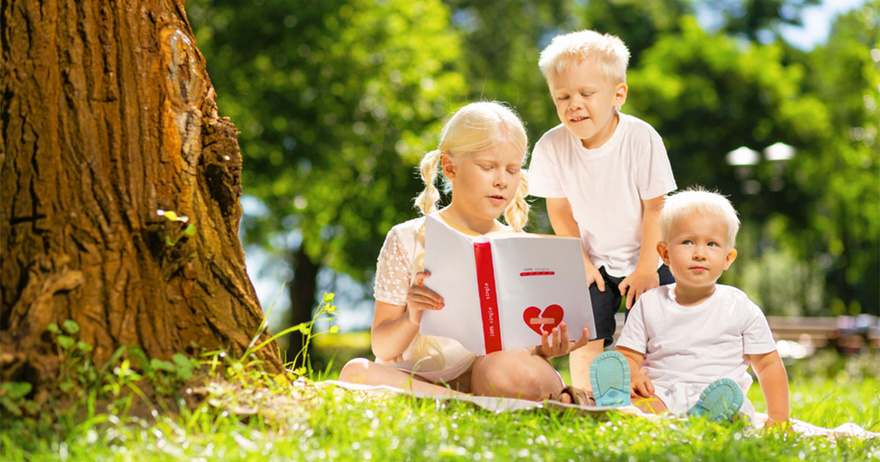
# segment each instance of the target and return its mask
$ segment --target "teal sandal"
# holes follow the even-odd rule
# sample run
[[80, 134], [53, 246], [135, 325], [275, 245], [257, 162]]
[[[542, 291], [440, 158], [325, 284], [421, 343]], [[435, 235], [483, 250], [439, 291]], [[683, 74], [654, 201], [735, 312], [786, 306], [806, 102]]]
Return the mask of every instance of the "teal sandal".
[[727, 378], [722, 378], [710, 384], [702, 393], [698, 401], [687, 413], [688, 417], [700, 417], [715, 422], [731, 421], [743, 404], [744, 398], [741, 388], [735, 381]]
[[630, 371], [628, 362], [623, 355], [615, 351], [606, 351], [601, 353], [592, 361], [590, 369], [590, 377], [595, 401], [597, 406], [606, 407], [631, 406], [630, 391]]

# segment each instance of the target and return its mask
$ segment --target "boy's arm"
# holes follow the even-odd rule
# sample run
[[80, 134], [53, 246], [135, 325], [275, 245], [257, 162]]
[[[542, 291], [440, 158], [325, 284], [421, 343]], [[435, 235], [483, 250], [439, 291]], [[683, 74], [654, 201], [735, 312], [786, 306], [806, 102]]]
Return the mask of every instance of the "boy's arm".
[[617, 346], [616, 351], [622, 354], [627, 360], [629, 364], [631, 380], [630, 381], [631, 395], [635, 397], [651, 398], [654, 394], [654, 388], [651, 380], [641, 373], [641, 369], [645, 355], [634, 350], [621, 346]]
[[[567, 198], [547, 198], [546, 201], [547, 212], [553, 229], [556, 235], [561, 236], [581, 238], [578, 225], [573, 215], [570, 203]], [[604, 292], [605, 288], [604, 280], [599, 271], [592, 263], [582, 243], [582, 249], [588, 287], [595, 282], [599, 290]]]
[[787, 422], [790, 415], [789, 388], [786, 370], [778, 352], [775, 350], [769, 353], [746, 355], [757, 377], [767, 405], [768, 415], [767, 425], [772, 426]]
[[657, 251], [657, 245], [660, 240], [659, 215], [665, 200], [665, 196], [658, 197], [642, 201], [643, 206], [641, 247], [636, 269], [619, 284], [620, 293], [626, 298], [626, 308], [630, 309], [635, 301], [645, 292], [659, 286], [659, 277], [657, 273], [659, 255]]

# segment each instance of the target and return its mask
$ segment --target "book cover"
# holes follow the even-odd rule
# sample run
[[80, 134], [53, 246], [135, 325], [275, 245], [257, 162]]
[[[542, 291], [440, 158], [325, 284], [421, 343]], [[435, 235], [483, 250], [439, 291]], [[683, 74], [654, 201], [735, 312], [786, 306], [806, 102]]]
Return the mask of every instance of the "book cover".
[[425, 280], [425, 286], [443, 296], [445, 305], [441, 310], [423, 312], [420, 330], [422, 334], [444, 336], [456, 339], [466, 348], [478, 354], [487, 354], [495, 351], [524, 348], [541, 345], [541, 332], [549, 332], [562, 321], [566, 323], [571, 341], [581, 339], [583, 327], [587, 327], [592, 338], [595, 332], [589, 293], [587, 288], [580, 239], [509, 232], [469, 237], [434, 217], [426, 216], [425, 267], [432, 275]]

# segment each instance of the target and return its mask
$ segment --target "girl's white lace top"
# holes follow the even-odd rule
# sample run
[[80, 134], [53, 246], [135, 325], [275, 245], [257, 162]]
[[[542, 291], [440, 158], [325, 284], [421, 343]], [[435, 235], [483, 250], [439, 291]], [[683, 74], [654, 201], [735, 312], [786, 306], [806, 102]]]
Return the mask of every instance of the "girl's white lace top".
[[[418, 234], [424, 232], [424, 225], [425, 218], [421, 217], [396, 225], [389, 231], [378, 258], [374, 289], [374, 298], [378, 301], [400, 306], [406, 306], [406, 295], [416, 273], [424, 268], [424, 246]], [[417, 334], [411, 343], [401, 356], [389, 362], [376, 359], [379, 364], [391, 364], [398, 369], [417, 372], [433, 381], [454, 379], [468, 368], [476, 358], [475, 354], [466, 349], [455, 339]]]

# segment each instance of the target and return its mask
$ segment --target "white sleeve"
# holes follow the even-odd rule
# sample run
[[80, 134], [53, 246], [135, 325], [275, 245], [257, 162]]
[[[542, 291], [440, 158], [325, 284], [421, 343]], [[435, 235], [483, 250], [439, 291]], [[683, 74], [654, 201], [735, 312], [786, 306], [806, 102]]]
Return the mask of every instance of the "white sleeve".
[[559, 198], [566, 197], [558, 174], [557, 159], [553, 152], [552, 144], [547, 140], [542, 138], [536, 145], [533, 151], [528, 171], [529, 179], [529, 195], [548, 198]]
[[647, 132], [642, 134], [641, 138], [643, 149], [639, 150], [635, 164], [638, 168], [636, 181], [640, 196], [645, 200], [665, 195], [677, 188], [672, 169], [665, 146], [661, 137], [652, 127], [647, 126]]
[[642, 302], [643, 297], [639, 297], [631, 309], [617, 341], [616, 346], [624, 347], [646, 355], [648, 341]]
[[754, 304], [751, 300], [747, 300], [749, 317], [748, 315], [743, 333], [743, 354], [762, 354], [771, 352], [777, 349], [771, 330], [765, 316], [758, 306]]
[[399, 229], [393, 228], [388, 234], [378, 257], [377, 268], [374, 286], [374, 296], [376, 300], [400, 306], [406, 306], [406, 297], [412, 276], [411, 272], [410, 257], [407, 253], [401, 239]]

